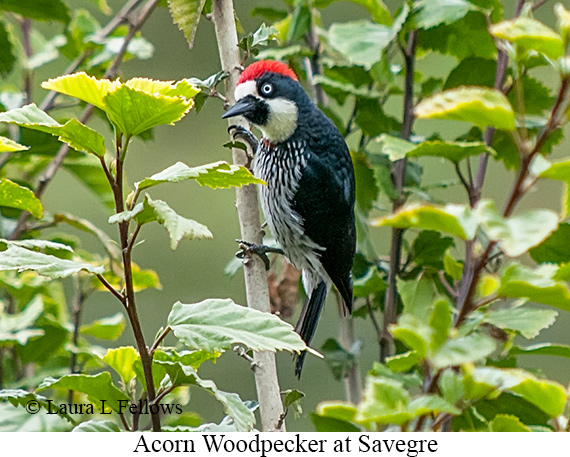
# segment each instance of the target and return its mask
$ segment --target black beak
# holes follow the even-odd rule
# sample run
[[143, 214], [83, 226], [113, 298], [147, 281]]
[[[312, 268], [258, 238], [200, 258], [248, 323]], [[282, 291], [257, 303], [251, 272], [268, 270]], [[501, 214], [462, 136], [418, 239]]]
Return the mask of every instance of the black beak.
[[240, 115], [244, 115], [248, 113], [252, 113], [255, 109], [258, 103], [257, 99], [250, 95], [248, 95], [238, 101], [222, 115], [223, 120], [224, 119]]

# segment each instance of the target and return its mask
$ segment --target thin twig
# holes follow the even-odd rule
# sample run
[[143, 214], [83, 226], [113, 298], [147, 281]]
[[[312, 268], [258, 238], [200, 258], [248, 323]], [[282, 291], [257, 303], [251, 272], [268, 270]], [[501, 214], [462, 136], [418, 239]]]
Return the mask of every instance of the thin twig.
[[171, 327], [167, 326], [161, 333], [157, 338], [151, 347], [149, 351], [151, 355], [152, 356], [164, 339], [170, 332], [171, 331]]
[[444, 271], [439, 270], [439, 277], [440, 281], [445, 288], [451, 296], [451, 297], [456, 298], [457, 296], [457, 292], [449, 283], [445, 277], [445, 275]]
[[142, 227], [142, 225], [138, 224], [133, 234], [131, 235], [130, 240], [128, 244], [127, 249], [130, 255], [135, 244], [137, 238], [139, 234]]
[[126, 301], [125, 297], [112, 286], [101, 274], [97, 274], [96, 276], [99, 280], [125, 307], [126, 305]]
[[171, 386], [164, 390], [159, 393], [156, 397], [151, 403], [151, 405], [158, 405], [164, 397], [170, 393], [176, 388], [179, 386], [177, 385], [171, 385]]
[[461, 170], [458, 162], [454, 162], [454, 168], [455, 166], [456, 173], [460, 180], [468, 195], [469, 196], [471, 196], [472, 192], [472, 186], [466, 180]]
[[124, 418], [124, 414], [120, 413], [119, 416], [125, 430], [127, 431], [131, 431], [131, 430], [127, 422], [125, 416]]

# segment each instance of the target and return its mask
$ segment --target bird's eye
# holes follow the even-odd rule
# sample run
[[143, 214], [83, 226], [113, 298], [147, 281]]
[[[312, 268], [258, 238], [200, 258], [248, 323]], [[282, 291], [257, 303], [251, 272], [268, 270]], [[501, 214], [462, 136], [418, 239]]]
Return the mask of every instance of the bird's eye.
[[265, 83], [261, 88], [261, 93], [264, 95], [270, 95], [273, 91], [273, 87], [271, 84], [267, 83]]

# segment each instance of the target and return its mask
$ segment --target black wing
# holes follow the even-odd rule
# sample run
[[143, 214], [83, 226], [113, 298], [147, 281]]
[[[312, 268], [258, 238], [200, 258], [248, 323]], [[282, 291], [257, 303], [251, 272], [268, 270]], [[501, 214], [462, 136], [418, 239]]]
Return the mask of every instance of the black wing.
[[303, 219], [304, 232], [310, 238], [325, 249], [321, 254], [321, 261], [325, 270], [341, 294], [349, 313], [352, 308], [352, 285], [350, 273], [355, 252], [356, 236], [354, 213], [355, 187], [353, 166], [346, 143], [332, 122], [318, 110], [316, 114], [307, 146], [306, 154], [307, 160], [292, 207]]

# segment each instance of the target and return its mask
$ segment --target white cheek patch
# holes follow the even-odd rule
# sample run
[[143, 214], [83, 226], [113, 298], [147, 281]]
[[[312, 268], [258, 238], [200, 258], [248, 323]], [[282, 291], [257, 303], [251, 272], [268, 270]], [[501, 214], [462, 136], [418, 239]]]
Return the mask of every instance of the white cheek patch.
[[269, 117], [266, 124], [258, 127], [261, 129], [265, 137], [272, 142], [277, 143], [287, 140], [297, 128], [298, 115], [298, 111], [294, 102], [283, 98], [276, 98], [274, 99], [266, 99], [265, 101], [269, 107]]
[[236, 86], [235, 93], [234, 91], [235, 100], [238, 101], [248, 95], [252, 95], [258, 98], [258, 93], [256, 84], [254, 80], [248, 80]]

